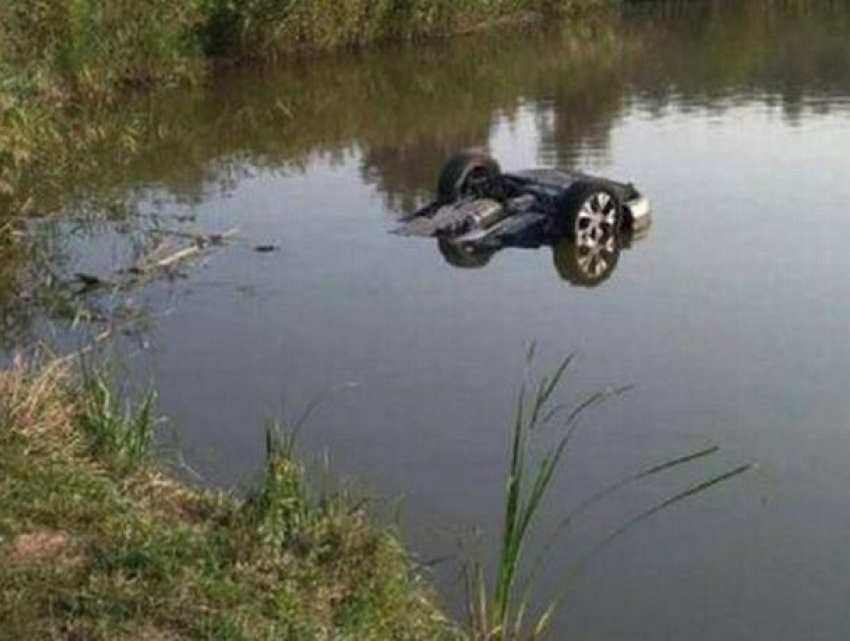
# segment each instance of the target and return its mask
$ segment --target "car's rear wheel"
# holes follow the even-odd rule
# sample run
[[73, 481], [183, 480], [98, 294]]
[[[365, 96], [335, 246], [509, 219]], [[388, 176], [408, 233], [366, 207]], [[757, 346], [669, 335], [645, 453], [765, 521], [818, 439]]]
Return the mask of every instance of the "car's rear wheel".
[[446, 203], [466, 198], [487, 198], [500, 199], [502, 194], [501, 170], [496, 160], [484, 153], [475, 151], [465, 151], [455, 155], [445, 164], [440, 176], [438, 184], [438, 196], [440, 201]]
[[619, 233], [622, 227], [624, 218], [622, 205], [616, 194], [610, 189], [602, 185], [585, 185], [566, 195], [560, 207], [561, 222], [566, 235], [578, 244], [586, 246], [602, 242]]

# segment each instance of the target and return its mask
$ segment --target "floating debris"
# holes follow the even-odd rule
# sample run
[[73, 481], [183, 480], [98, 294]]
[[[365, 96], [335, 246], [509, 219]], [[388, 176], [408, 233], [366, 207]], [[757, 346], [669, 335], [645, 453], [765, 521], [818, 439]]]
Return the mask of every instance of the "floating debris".
[[[192, 236], [190, 241], [187, 245], [174, 249], [167, 243], [159, 246], [138, 261], [126, 271], [138, 276], [147, 274], [152, 271], [172, 268], [190, 258], [197, 256], [210, 247], [223, 245], [225, 240], [238, 234], [240, 230], [236, 227], [224, 232], [205, 235]], [[170, 253], [164, 253], [170, 249]]]
[[102, 287], [110, 287], [116, 284], [111, 281], [96, 275], [82, 272], [78, 272], [74, 275], [77, 282], [81, 283], [84, 287], [84, 289], [90, 289]]

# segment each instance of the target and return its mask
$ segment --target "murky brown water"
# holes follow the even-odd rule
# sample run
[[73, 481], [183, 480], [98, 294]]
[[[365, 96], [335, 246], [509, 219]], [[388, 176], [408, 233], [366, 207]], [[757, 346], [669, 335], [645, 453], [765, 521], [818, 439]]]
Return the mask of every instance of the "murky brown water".
[[[614, 384], [637, 384], [633, 393], [593, 414], [559, 476], [541, 525], [544, 532], [578, 500], [645, 465], [713, 443], [723, 447], [720, 457], [687, 473], [670, 473], [608, 502], [560, 539], [537, 587], [541, 597], [569, 586], [571, 596], [557, 617], [555, 638], [603, 640], [838, 639], [850, 631], [846, 596], [850, 587], [850, 396], [850, 253], [846, 251], [850, 189], [850, 12], [841, 2], [675, 2], [580, 30], [495, 34], [462, 42], [376, 52], [273, 70], [232, 72], [211, 87], [175, 92], [144, 111], [161, 141], [126, 168], [104, 163], [74, 189], [91, 198], [129, 199], [141, 214], [157, 214], [160, 224], [213, 231], [240, 225], [244, 239], [212, 255], [185, 278], [134, 292], [130, 307], [147, 309], [150, 324], [138, 332], [147, 349], [128, 358], [138, 379], [153, 375], [189, 463], [213, 484], [243, 483], [262, 463], [264, 420], [286, 408], [294, 415], [316, 394], [339, 387], [302, 435], [306, 453], [328, 452], [334, 471], [388, 497], [403, 496], [403, 523], [408, 541], [425, 559], [454, 553], [463, 526], [478, 525], [490, 543], [496, 538], [512, 408], [528, 340], [538, 340], [544, 368], [572, 349], [582, 352], [568, 398]], [[444, 157], [469, 144], [489, 147], [506, 168], [559, 164], [635, 181], [654, 203], [656, 224], [649, 235], [623, 252], [613, 275], [596, 289], [573, 285], [552, 250], [505, 250], [476, 270], [449, 265], [433, 242], [390, 235], [395, 220], [428, 196]], [[724, 467], [753, 459], [761, 470], [658, 515], [597, 557], [577, 582], [570, 569], [626, 518]], [[65, 271], [103, 269], [127, 257], [126, 235], [80, 222], [54, 229], [46, 252]], [[64, 325], [37, 316], [7, 321], [18, 337], [32, 327], [65, 335]], [[444, 564], [435, 571], [447, 595], [455, 594], [452, 572]], [[256, 243], [280, 243], [280, 252], [257, 254]], [[89, 219], [96, 205], [75, 206], [74, 216]]]

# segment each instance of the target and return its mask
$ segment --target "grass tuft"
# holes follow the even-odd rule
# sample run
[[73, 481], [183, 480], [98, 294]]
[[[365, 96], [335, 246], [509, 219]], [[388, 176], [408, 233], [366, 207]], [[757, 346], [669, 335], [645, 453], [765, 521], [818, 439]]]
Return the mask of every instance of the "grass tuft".
[[105, 371], [94, 370], [86, 373], [80, 389], [77, 424], [89, 443], [92, 455], [100, 460], [106, 461], [123, 472], [135, 470], [151, 460], [155, 422], [155, 409], [156, 395], [154, 391], [149, 391], [137, 405], [123, 400], [114, 394]]
[[0, 373], [0, 430], [16, 432], [35, 444], [42, 443], [48, 446], [67, 439], [75, 407], [70, 397], [66, 392], [66, 386], [69, 380], [67, 370], [55, 363], [36, 370], [27, 367], [18, 361], [13, 367]]

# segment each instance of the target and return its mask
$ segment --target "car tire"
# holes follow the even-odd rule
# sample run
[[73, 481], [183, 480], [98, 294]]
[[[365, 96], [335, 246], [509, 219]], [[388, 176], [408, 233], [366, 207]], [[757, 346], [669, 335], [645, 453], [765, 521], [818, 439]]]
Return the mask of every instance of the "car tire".
[[624, 209], [617, 194], [607, 186], [598, 184], [584, 184], [570, 190], [564, 197], [559, 206], [559, 226], [563, 234], [577, 243], [585, 245], [594, 242], [600, 242], [608, 237], [618, 235], [623, 227], [624, 217]]
[[501, 170], [497, 161], [485, 153], [476, 151], [465, 151], [457, 154], [448, 160], [441, 173], [438, 184], [438, 198], [443, 203], [453, 202], [462, 198], [489, 198], [500, 200], [502, 195]]

